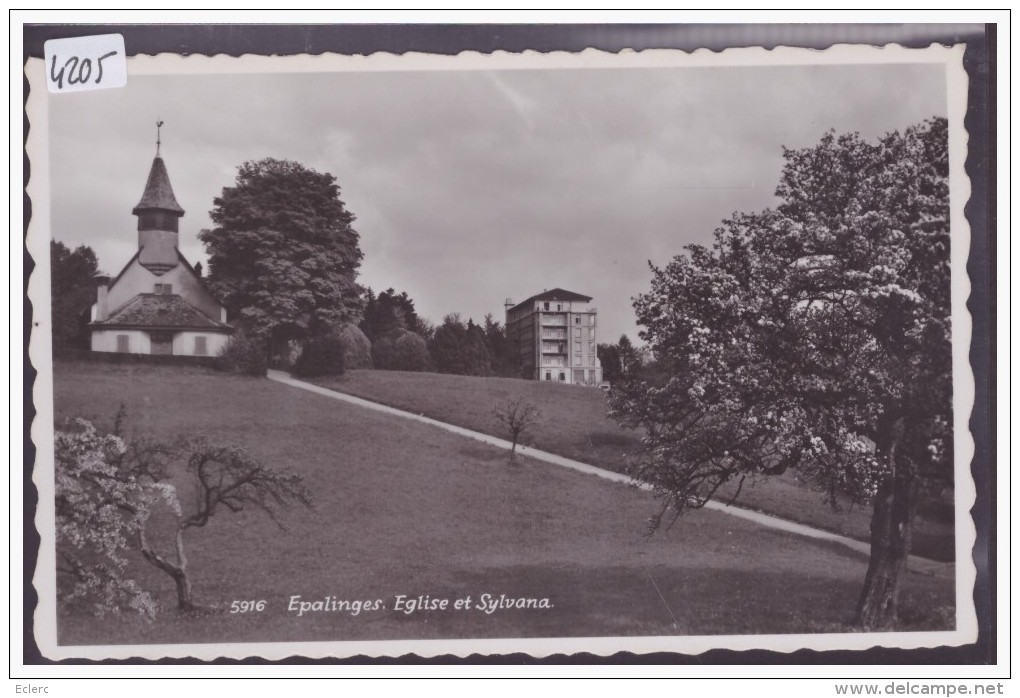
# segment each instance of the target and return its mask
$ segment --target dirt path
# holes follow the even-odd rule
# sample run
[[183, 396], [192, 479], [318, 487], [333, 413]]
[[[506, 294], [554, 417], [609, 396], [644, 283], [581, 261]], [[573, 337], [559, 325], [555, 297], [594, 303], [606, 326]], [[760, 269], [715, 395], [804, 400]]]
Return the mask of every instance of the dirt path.
[[[391, 407], [296, 379], [283, 371], [270, 370], [267, 375], [269, 379], [280, 383], [369, 409], [431, 425], [459, 435], [507, 450], [512, 446], [510, 441], [436, 420], [422, 415]], [[870, 544], [861, 541], [766, 514], [710, 500], [705, 508], [721, 512], [751, 521], [767, 527], [810, 538], [834, 542], [867, 556], [870, 552]], [[647, 483], [636, 481], [631, 477], [530, 447], [518, 445], [517, 451], [520, 455], [652, 492], [652, 486]], [[911, 571], [943, 577], [952, 578], [955, 574], [955, 564], [934, 561], [910, 555], [908, 566]]]

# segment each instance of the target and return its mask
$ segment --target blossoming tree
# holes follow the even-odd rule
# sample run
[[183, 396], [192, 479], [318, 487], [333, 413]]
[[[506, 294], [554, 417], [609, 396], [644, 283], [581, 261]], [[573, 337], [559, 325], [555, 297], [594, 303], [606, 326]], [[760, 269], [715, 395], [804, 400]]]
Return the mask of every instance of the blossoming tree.
[[734, 216], [715, 231], [713, 247], [692, 246], [662, 269], [654, 268], [651, 290], [634, 300], [642, 335], [665, 370], [656, 378], [631, 378], [610, 392], [612, 414], [644, 431], [646, 451], [634, 474], [654, 484], [663, 504], [652, 525], [705, 504], [724, 482], [777, 475], [791, 468], [818, 484], [834, 502], [837, 492], [873, 505], [870, 562], [857, 608], [857, 623], [871, 629], [895, 622], [898, 591], [910, 546], [913, 514], [923, 487], [943, 487], [952, 481], [952, 388], [950, 317], [948, 145], [946, 120], [937, 118], [869, 144], [857, 134], [826, 135], [816, 147], [786, 151], [776, 209]]
[[[151, 595], [141, 588], [130, 572], [129, 552], [137, 550], [147, 562], [168, 575], [175, 585], [179, 610], [194, 610], [192, 582], [184, 535], [190, 530], [205, 527], [217, 513], [236, 513], [249, 509], [264, 513], [282, 528], [279, 515], [282, 508], [294, 503], [311, 507], [311, 495], [299, 475], [281, 472], [261, 463], [240, 446], [194, 438], [176, 446], [140, 439], [127, 443], [117, 434], [124, 410], [120, 412], [113, 434], [100, 434], [90, 422], [78, 418], [71, 427], [55, 432], [56, 536], [62, 582], [61, 601], [66, 605], [83, 599], [100, 615], [130, 607], [151, 619], [156, 616], [156, 605]], [[154, 524], [161, 511], [169, 516], [170, 526]]]

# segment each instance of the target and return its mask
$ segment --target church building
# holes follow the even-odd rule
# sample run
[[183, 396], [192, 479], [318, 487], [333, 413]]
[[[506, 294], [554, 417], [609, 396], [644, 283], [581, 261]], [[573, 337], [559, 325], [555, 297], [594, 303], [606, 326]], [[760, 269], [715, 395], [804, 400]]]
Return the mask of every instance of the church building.
[[226, 310], [205, 286], [199, 275], [178, 249], [178, 223], [184, 212], [175, 197], [157, 140], [157, 150], [141, 199], [132, 212], [138, 219], [138, 250], [115, 278], [97, 274], [97, 299], [91, 310], [91, 351], [170, 355], [215, 356], [226, 346], [233, 329], [226, 321]]

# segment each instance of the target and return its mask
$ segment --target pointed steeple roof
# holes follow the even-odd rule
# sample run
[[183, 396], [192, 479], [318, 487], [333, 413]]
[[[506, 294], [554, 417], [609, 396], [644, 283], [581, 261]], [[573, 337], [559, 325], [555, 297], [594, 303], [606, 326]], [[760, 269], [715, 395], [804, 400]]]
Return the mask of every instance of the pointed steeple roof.
[[157, 152], [150, 171], [141, 200], [134, 208], [132, 214], [137, 215], [146, 210], [158, 210], [170, 212], [180, 216], [184, 216], [184, 211], [175, 198], [164, 161]]

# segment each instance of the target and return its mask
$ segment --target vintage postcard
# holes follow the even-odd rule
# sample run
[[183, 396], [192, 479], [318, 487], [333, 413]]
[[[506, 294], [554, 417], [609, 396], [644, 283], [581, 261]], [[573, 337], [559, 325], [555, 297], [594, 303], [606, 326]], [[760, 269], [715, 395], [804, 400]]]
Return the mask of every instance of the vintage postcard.
[[100, 66], [113, 72], [117, 43], [104, 39], [93, 57], [68, 53], [27, 61], [32, 333], [39, 536], [35, 638], [46, 658], [283, 657], [680, 652], [958, 646], [976, 641], [971, 413], [974, 391], [969, 352], [966, 92], [963, 47], [836, 46], [823, 52], [798, 49], [368, 56], [133, 56], [116, 86], [96, 84]]

